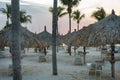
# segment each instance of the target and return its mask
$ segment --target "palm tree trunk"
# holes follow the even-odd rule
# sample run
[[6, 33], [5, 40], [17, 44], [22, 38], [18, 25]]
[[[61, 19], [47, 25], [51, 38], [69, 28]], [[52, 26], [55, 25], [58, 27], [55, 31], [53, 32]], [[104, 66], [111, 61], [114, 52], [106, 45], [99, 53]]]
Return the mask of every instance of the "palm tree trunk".
[[7, 17], [7, 19], [6, 24], [9, 25], [9, 17]]
[[[69, 33], [71, 33], [71, 13], [69, 13]], [[68, 52], [71, 57], [71, 46], [68, 46]]]
[[57, 22], [57, 0], [54, 0], [53, 7], [54, 5], [53, 14], [53, 21], [52, 19], [53, 23], [52, 21], [52, 28], [53, 26], [52, 31], [52, 39], [53, 37], [52, 44], [52, 59], [53, 71], [53, 75], [57, 75], [57, 64], [56, 51], [56, 29], [58, 25]]
[[[59, 35], [58, 26], [58, 15], [57, 17], [57, 22], [56, 33], [56, 37], [58, 40]], [[58, 42], [57, 40], [56, 46], [57, 44], [56, 49], [57, 47], [57, 53], [58, 51], [58, 44], [57, 46]]]
[[69, 13], [69, 31], [71, 34], [71, 13]]
[[77, 32], [79, 29], [79, 23], [77, 23]]
[[[56, 34], [58, 38], [58, 33], [60, 33], [58, 32], [58, 26], [56, 27]], [[57, 16], [57, 23], [58, 23], [58, 16]], [[58, 25], [58, 24], [57, 25]]]
[[20, 50], [21, 50], [20, 47], [20, 40], [19, 42], [20, 38], [20, 31], [19, 33], [20, 29], [19, 31], [20, 24], [19, 13], [19, 0], [13, 0], [11, 1], [12, 7], [12, 34], [11, 43], [12, 41], [11, 46], [12, 59], [13, 71], [13, 80], [22, 80], [21, 69], [21, 65]]

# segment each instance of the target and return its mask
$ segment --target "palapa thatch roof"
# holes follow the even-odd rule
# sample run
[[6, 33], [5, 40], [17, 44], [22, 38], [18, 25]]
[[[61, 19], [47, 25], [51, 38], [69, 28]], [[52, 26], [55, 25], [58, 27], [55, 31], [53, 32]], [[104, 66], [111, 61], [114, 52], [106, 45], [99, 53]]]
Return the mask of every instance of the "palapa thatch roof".
[[61, 39], [62, 39], [63, 35], [57, 34], [56, 35], [56, 41], [57, 39], [56, 44], [58, 45], [62, 45], [62, 43], [63, 43]]
[[[44, 31], [41, 32], [37, 34], [38, 38], [40, 38], [46, 42], [48, 46], [49, 45], [52, 45], [52, 34], [50, 33], [46, 30], [46, 26], [44, 26]], [[62, 43], [61, 40], [60, 41], [61, 35], [60, 34], [56, 34], [56, 44], [59, 45]]]
[[113, 9], [112, 14], [107, 17], [103, 19], [98, 22], [97, 22], [94, 24], [92, 24], [87, 27], [86, 28], [86, 29], [81, 30], [81, 34], [80, 34], [78, 39], [80, 39], [79, 41], [81, 45], [92, 46], [97, 46], [101, 45], [112, 44], [112, 43], [116, 44], [120, 43], [120, 17], [116, 15], [115, 14], [114, 10]]
[[40, 38], [49, 44], [52, 44], [52, 34], [50, 33], [46, 30], [46, 26], [45, 25], [44, 30], [43, 32], [37, 34], [39, 38]]
[[[24, 27], [20, 27], [20, 37], [21, 47], [42, 47], [43, 43], [42, 45], [42, 39], [41, 41], [37, 40], [36, 36], [35, 38], [36, 35], [25, 28]], [[10, 28], [5, 29], [0, 31], [0, 47], [9, 46], [10, 46], [11, 42], [12, 30], [11, 26]]]
[[93, 26], [94, 29], [93, 30], [88, 39], [88, 45], [96, 45], [94, 44], [98, 45], [102, 45], [111, 44], [113, 43], [116, 44], [120, 43], [120, 17], [116, 15], [115, 14], [114, 10], [112, 10], [112, 14], [98, 22], [96, 22]]
[[93, 26], [92, 28], [93, 24], [91, 24], [87, 27], [83, 27], [79, 32], [79, 33], [75, 38], [75, 42], [77, 46], [88, 46], [88, 42], [87, 44], [88, 41], [88, 38], [93, 29], [92, 30]]
[[74, 32], [70, 33], [68, 33], [62, 37], [62, 42], [69, 46], [76, 46], [77, 44], [76, 45], [76, 40], [75, 39], [78, 34], [80, 34], [80, 31], [76, 31], [76, 29]]

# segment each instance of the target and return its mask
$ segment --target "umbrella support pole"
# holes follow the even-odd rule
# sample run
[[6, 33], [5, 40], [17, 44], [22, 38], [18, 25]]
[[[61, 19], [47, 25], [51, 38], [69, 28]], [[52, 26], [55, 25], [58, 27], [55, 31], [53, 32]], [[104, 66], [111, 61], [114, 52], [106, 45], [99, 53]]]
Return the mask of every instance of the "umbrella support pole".
[[74, 52], [76, 55], [76, 46], [74, 46]]
[[34, 51], [36, 54], [37, 52], [37, 48], [35, 46]]
[[71, 46], [68, 46], [68, 52], [71, 57]]
[[86, 52], [83, 52], [83, 54], [84, 64], [86, 64], [86, 58], [85, 60], [86, 54]]
[[87, 47], [83, 46], [83, 52], [84, 50], [83, 54], [84, 64], [86, 63], [85, 56], [86, 58], [86, 48]]
[[115, 45], [113, 44], [111, 44], [111, 61], [110, 59], [111, 67], [111, 77], [114, 78], [115, 78], [115, 59], [114, 55], [115, 49]]
[[111, 66], [111, 74], [112, 78], [115, 78], [115, 60], [110, 60]]

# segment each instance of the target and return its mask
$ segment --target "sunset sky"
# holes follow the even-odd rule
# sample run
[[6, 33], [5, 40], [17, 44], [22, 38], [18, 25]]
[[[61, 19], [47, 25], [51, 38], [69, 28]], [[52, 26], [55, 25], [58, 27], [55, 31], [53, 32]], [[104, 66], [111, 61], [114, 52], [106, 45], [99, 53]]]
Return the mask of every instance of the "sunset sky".
[[[46, 24], [47, 28], [47, 29], [50, 33], [52, 30], [52, 16], [50, 12], [48, 10], [49, 7], [53, 5], [53, 0], [20, 0], [21, 4], [20, 9], [25, 9], [28, 14], [32, 15], [32, 23], [30, 24], [24, 24], [24, 26], [28, 26], [27, 27], [30, 31], [39, 33], [39, 32], [43, 31], [43, 28]], [[79, 9], [83, 15], [83, 13], [85, 14], [85, 18], [80, 22], [80, 27], [86, 26], [95, 22], [96, 20], [90, 17], [90, 16], [95, 9], [96, 11], [96, 7], [103, 7], [107, 13], [108, 14], [110, 14], [112, 9], [114, 9], [117, 15], [120, 14], [120, 0], [81, 0], [81, 1], [78, 7], [75, 7], [74, 10], [77, 9]], [[65, 16], [59, 19], [59, 31], [62, 35], [63, 34], [67, 33], [68, 29], [68, 15]], [[6, 20], [6, 16], [0, 13], [0, 29], [2, 29], [5, 24]], [[0, 8], [5, 7], [6, 2], [7, 3], [10, 3], [10, 0], [0, 0]], [[72, 20], [72, 32], [75, 28], [76, 30], [76, 22]], [[61, 5], [60, 2], [59, 5]]]

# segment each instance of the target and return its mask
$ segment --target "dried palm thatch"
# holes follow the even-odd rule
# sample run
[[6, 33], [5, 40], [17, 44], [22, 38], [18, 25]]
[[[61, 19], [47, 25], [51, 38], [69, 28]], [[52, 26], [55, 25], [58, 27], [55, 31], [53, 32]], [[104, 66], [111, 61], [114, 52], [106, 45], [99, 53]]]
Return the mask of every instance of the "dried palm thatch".
[[67, 33], [67, 34], [63, 36], [61, 41], [67, 45], [70, 46], [76, 46], [77, 44], [75, 39], [78, 34], [79, 36], [80, 31], [75, 31], [71, 33]]
[[71, 34], [70, 33], [66, 33], [68, 34], [63, 35], [61, 39], [61, 42], [67, 44], [69, 37], [67, 37]]
[[80, 34], [76, 37], [76, 42], [78, 45], [87, 46], [97, 46], [109, 44], [115, 43], [113, 44], [119, 44], [120, 42], [120, 17], [116, 15], [115, 14], [113, 10], [112, 13], [112, 14], [98, 22], [97, 22], [94, 24], [88, 25], [90, 26], [84, 27], [84, 28], [80, 30]]
[[[46, 42], [47, 46], [51, 45], [52, 43], [52, 34], [50, 33], [46, 30], [46, 26], [44, 26], [44, 31], [41, 32], [37, 34], [38, 38], [40, 38]], [[59, 35], [56, 35], [56, 39], [57, 45], [58, 45], [62, 44], [61, 39], [61, 35], [57, 34]]]
[[[20, 39], [21, 47], [42, 47], [43, 43], [42, 45], [42, 40], [40, 41], [36, 39], [38, 38], [36, 38], [34, 33], [30, 32], [30, 31], [23, 27], [20, 27]], [[10, 46], [11, 42], [12, 30], [12, 28], [8, 28], [6, 29], [5, 29], [1, 31], [0, 32], [0, 46], [2, 47], [6, 46]]]
[[47, 44], [51, 45], [52, 43], [52, 34], [51, 34], [46, 30], [46, 26], [45, 25], [44, 30], [43, 32], [37, 34], [37, 36], [46, 42], [47, 42]]
[[76, 36], [74, 40], [75, 40], [77, 46], [88, 46], [88, 42], [87, 44], [88, 41], [88, 38], [93, 29], [92, 30], [93, 26], [92, 28], [93, 24], [91, 24], [87, 27], [84, 27], [80, 30], [78, 35]]
[[120, 42], [120, 17], [114, 14], [116, 13], [113, 11], [112, 10], [112, 14], [100, 21], [95, 23], [94, 25], [93, 23], [93, 27], [92, 31], [89, 36], [88, 41], [88, 45], [94, 46], [93, 45], [99, 46], [100, 45], [113, 44], [111, 43], [115, 44], [119, 44]]
[[[96, 23], [89, 26], [88, 27], [86, 30], [87, 31], [82, 32], [85, 33], [83, 34], [88, 33], [87, 37], [82, 37], [80, 38], [84, 40], [83, 41], [81, 40], [79, 41], [83, 44], [86, 43], [87, 45], [92, 46], [96, 46], [110, 44], [111, 46], [111, 59], [109, 60], [111, 64], [111, 74], [113, 75], [111, 75], [114, 79], [115, 77], [115, 69], [114, 64], [116, 60], [114, 57], [115, 48], [114, 44], [120, 44], [120, 17], [116, 15], [115, 14], [114, 10], [112, 10], [112, 14], [98, 22], [96, 22]], [[80, 35], [82, 35], [81, 33]]]
[[92, 28], [93, 24], [90, 24], [89, 27], [83, 27], [81, 30], [72, 32], [73, 33], [69, 33], [63, 36], [62, 40], [65, 44], [75, 46], [89, 46], [87, 45], [88, 39], [88, 38], [91, 32], [92, 32], [92, 30], [93, 26]]
[[58, 34], [56, 36], [56, 45], [58, 45], [58, 46], [63, 44], [61, 43], [63, 43], [61, 39], [62, 39], [62, 35]]
[[[36, 36], [37, 40], [41, 42], [42, 44], [42, 46], [40, 47], [42, 49], [49, 46], [49, 44], [38, 36], [37, 34]], [[36, 48], [40, 48], [39, 47], [40, 46], [36, 47]]]

